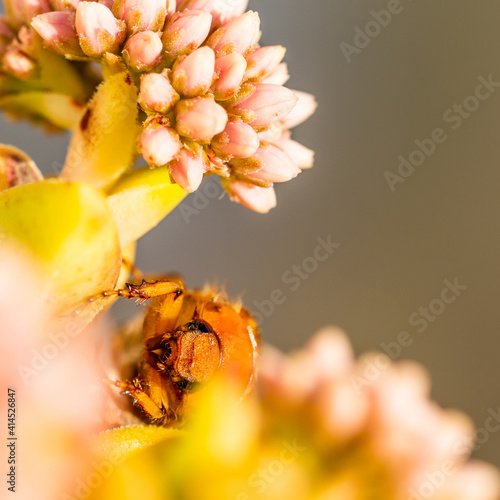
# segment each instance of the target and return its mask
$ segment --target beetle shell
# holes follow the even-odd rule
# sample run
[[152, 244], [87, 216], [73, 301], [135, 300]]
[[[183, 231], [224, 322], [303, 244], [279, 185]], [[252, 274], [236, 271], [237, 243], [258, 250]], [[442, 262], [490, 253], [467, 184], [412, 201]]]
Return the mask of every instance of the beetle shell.
[[148, 423], [167, 426], [178, 425], [183, 422], [197, 391], [217, 375], [228, 376], [240, 389], [243, 399], [254, 385], [259, 341], [258, 327], [253, 317], [240, 303], [228, 301], [224, 293], [211, 288], [201, 291], [186, 291], [181, 281], [173, 278], [167, 282], [177, 284], [177, 291], [162, 294], [166, 280], [128, 287], [142, 300], [151, 299], [142, 326], [142, 340], [144, 350], [132, 373], [133, 381], [119, 381], [114, 384], [132, 398], [137, 416]]

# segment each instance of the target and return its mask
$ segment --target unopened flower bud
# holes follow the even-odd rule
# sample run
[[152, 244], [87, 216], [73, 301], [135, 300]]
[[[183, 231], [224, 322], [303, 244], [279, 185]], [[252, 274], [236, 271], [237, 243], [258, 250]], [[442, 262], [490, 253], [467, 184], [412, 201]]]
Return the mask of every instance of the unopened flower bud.
[[183, 136], [196, 141], [209, 142], [213, 136], [223, 131], [226, 125], [228, 118], [225, 109], [209, 97], [198, 97], [191, 99], [185, 99], [178, 102], [175, 109], [176, 121], [176, 130]]
[[237, 123], [233, 122], [228, 122], [223, 132], [215, 136], [211, 144], [212, 148], [219, 154], [225, 156], [229, 156], [239, 158], [247, 158], [253, 155], [259, 147], [260, 143], [258, 135], [250, 125], [241, 122]]
[[281, 63], [268, 75], [260, 82], [262, 83], [266, 83], [279, 85], [283, 85], [289, 80], [290, 76], [288, 70], [287, 63]]
[[203, 94], [209, 89], [214, 77], [215, 61], [215, 55], [212, 49], [205, 46], [194, 51], [174, 67], [172, 78], [172, 82], [175, 89], [180, 93], [188, 97], [192, 97]]
[[126, 29], [124, 21], [117, 20], [109, 9], [103, 5], [95, 2], [83, 1], [78, 4], [75, 23], [81, 47], [83, 51], [87, 56], [95, 58], [101, 56], [106, 52], [117, 53], [126, 35]]
[[290, 112], [296, 104], [298, 99], [295, 95], [293, 91], [281, 86], [272, 84], [257, 84], [254, 91], [248, 99], [235, 106], [235, 109], [243, 112], [244, 118], [248, 120], [249, 124], [253, 126], [263, 126], [282, 118]]
[[16, 46], [11, 44], [6, 50], [2, 60], [3, 64], [3, 69], [7, 72], [20, 79], [26, 79], [33, 75], [36, 68], [35, 63], [28, 55], [23, 52]]
[[259, 29], [260, 25], [259, 15], [256, 12], [250, 11], [229, 21], [211, 35], [207, 43], [215, 50], [217, 56], [225, 55], [234, 52], [244, 54], [253, 46], [257, 43], [260, 33]]
[[187, 192], [194, 192], [202, 182], [205, 171], [205, 162], [201, 148], [196, 154], [183, 146], [175, 159], [170, 163], [169, 168], [170, 172], [174, 180]]
[[129, 32], [134, 33], [145, 31], [157, 31], [162, 29], [164, 24], [167, 11], [167, 4], [166, 0], [115, 0], [112, 9], [113, 13], [116, 17], [125, 21]]
[[9, 24], [12, 28], [16, 30], [20, 28], [26, 21], [24, 17], [24, 0], [3, 0], [4, 10]]
[[32, 20], [31, 24], [34, 29], [43, 39], [46, 46], [50, 47], [57, 52], [70, 58], [76, 56], [84, 56], [79, 44], [75, 26], [75, 13], [68, 10], [63, 11], [55, 11], [39, 15]]
[[317, 107], [317, 103], [313, 95], [304, 92], [298, 91], [293, 91], [298, 99], [298, 101], [290, 113], [288, 113], [284, 119], [285, 127], [289, 129], [294, 127], [305, 121], [308, 118], [314, 113]]
[[77, 7], [80, 0], [51, 0], [51, 4], [54, 11], [68, 10], [76, 10]]
[[6, 19], [4, 17], [0, 17], [0, 37], [5, 37], [3, 38], [9, 39], [14, 38], [15, 34], [11, 29], [8, 24]]
[[126, 43], [123, 51], [123, 55], [126, 62], [130, 67], [137, 71], [145, 71], [150, 70], [158, 64], [161, 58], [161, 54], [163, 46], [160, 38], [158, 34], [152, 31], [144, 31], [136, 34], [129, 38]]
[[250, 178], [270, 183], [279, 182], [285, 182], [297, 176], [301, 171], [290, 158], [278, 147], [272, 144], [267, 143], [260, 146], [256, 153], [251, 158], [245, 159], [235, 159], [231, 161], [231, 165], [238, 171], [246, 175]]
[[50, 0], [24, 0], [24, 11], [25, 21], [29, 24], [34, 17], [41, 14], [51, 11]]
[[182, 54], [188, 54], [200, 46], [205, 40], [210, 30], [212, 18], [210, 14], [203, 10], [190, 10], [183, 12], [174, 14], [168, 22], [162, 38], [163, 44], [168, 57], [172, 58]]
[[218, 77], [212, 87], [214, 91], [216, 99], [221, 100], [227, 100], [236, 95], [241, 84], [247, 67], [247, 63], [244, 57], [238, 53], [232, 53], [217, 59], [215, 63], [215, 70]]
[[244, 13], [248, 4], [248, 0], [232, 0], [228, 1], [224, 0], [182, 0], [178, 10], [197, 9], [202, 9], [211, 13], [213, 19], [212, 26], [218, 26], [222, 23], [232, 18], [240, 15]]
[[152, 166], [160, 166], [165, 165], [172, 160], [179, 150], [181, 146], [177, 133], [167, 126], [152, 125], [144, 130], [140, 138], [140, 148], [145, 160]]
[[280, 63], [284, 56], [286, 49], [281, 46], [271, 46], [260, 48], [251, 53], [247, 58], [247, 69], [245, 73], [245, 79], [254, 79], [261, 78], [265, 75], [273, 72]]
[[276, 206], [276, 195], [273, 187], [264, 188], [241, 182], [231, 182], [227, 188], [232, 199], [239, 202], [246, 207], [259, 213], [267, 213]]
[[161, 74], [155, 73], [149, 73], [141, 76], [139, 99], [139, 103], [144, 110], [165, 114], [173, 107], [178, 100], [179, 96], [172, 86], [169, 80]]
[[291, 158], [296, 165], [301, 169], [312, 168], [314, 161], [314, 151], [291, 139], [290, 138], [290, 132], [286, 131], [279, 140], [274, 143], [283, 150], [287, 156]]

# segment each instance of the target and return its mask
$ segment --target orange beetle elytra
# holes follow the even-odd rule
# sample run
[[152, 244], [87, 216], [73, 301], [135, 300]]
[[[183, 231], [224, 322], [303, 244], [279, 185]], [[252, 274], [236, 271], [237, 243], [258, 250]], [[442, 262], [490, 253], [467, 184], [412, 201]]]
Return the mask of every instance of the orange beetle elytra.
[[114, 296], [137, 299], [140, 304], [150, 300], [142, 326], [142, 355], [131, 371], [131, 380], [119, 380], [112, 383], [125, 395], [131, 398], [137, 414], [145, 422], [157, 425], [170, 426], [180, 424], [183, 420], [194, 390], [211, 379], [217, 374], [226, 374], [241, 387], [241, 398], [248, 393], [254, 383], [259, 340], [259, 334], [257, 324], [249, 312], [237, 302], [230, 302], [223, 293], [212, 289], [187, 291], [179, 278], [167, 278], [149, 282], [143, 280], [140, 285], [127, 284], [127, 288], [101, 293], [101, 298]]

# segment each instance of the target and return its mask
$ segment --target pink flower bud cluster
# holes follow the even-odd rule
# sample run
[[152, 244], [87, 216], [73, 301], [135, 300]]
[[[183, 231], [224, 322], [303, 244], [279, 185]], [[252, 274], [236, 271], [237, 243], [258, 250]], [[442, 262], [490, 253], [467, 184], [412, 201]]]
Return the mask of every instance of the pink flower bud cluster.
[[[281, 62], [286, 50], [281, 46], [259, 47], [260, 21], [257, 12], [244, 12], [248, 0], [106, 0], [92, 1], [70, 0], [7, 0], [7, 22], [0, 24], [0, 44], [21, 26], [29, 24], [44, 41], [45, 46], [67, 58], [81, 61], [120, 58], [139, 90], [139, 104], [142, 111], [143, 130], [137, 146], [151, 167], [166, 166], [177, 183], [188, 192], [196, 190], [205, 175], [218, 174], [231, 198], [258, 212], [267, 212], [277, 203], [272, 184], [290, 180], [313, 164], [313, 152], [291, 139], [288, 130], [306, 119], [315, 111], [315, 99], [308, 94], [290, 90], [282, 85], [289, 79], [286, 64]], [[19, 77], [27, 77], [34, 69], [34, 62], [11, 43], [3, 56], [3, 68]]]
[[[311, 434], [309, 441], [325, 452], [327, 458], [320, 463], [325, 479], [322, 492], [317, 498], [365, 498], [455, 500], [495, 500], [500, 496], [500, 472], [488, 464], [467, 459], [474, 448], [474, 430], [471, 419], [457, 410], [444, 410], [430, 400], [430, 382], [427, 374], [421, 366], [410, 361], [392, 362], [385, 354], [375, 353], [367, 354], [356, 360], [351, 346], [344, 333], [336, 329], [326, 328], [314, 336], [305, 349], [287, 356], [271, 347], [267, 347], [261, 360], [258, 383], [266, 412], [282, 427], [292, 414], [297, 422], [306, 421]], [[328, 469], [333, 457], [342, 457], [333, 459], [336, 468]]]

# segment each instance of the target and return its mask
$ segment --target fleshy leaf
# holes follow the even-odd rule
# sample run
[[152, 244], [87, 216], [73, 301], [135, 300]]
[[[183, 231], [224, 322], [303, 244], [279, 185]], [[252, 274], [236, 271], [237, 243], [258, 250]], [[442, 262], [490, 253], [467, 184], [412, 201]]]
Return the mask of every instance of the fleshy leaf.
[[20, 79], [5, 73], [0, 76], [0, 108], [11, 114], [14, 118], [27, 118], [37, 123], [48, 124], [64, 129], [74, 129], [82, 117], [85, 103], [89, 100], [100, 78], [88, 71], [84, 73], [84, 66], [80, 66], [76, 63], [68, 61], [56, 54], [44, 48], [41, 38], [35, 37], [30, 52], [37, 63], [37, 71], [27, 79]]
[[43, 180], [43, 177], [36, 165], [29, 156], [14, 146], [0, 144], [0, 192], [13, 187]]
[[110, 430], [101, 433], [98, 437], [97, 447], [102, 454], [108, 456], [112, 453], [118, 453], [124, 458], [129, 454], [134, 451], [140, 450], [149, 446], [159, 443], [164, 440], [177, 437], [184, 433], [177, 429], [148, 425], [141, 425], [139, 426], [128, 426]]
[[123, 176], [113, 188], [108, 199], [109, 204], [119, 233], [121, 245], [125, 246], [138, 239], [156, 225], [182, 201], [186, 192], [176, 184], [172, 184], [167, 168], [150, 169], [149, 167], [143, 167], [132, 171]]
[[40, 88], [69, 96], [79, 103], [86, 103], [94, 91], [98, 77], [88, 72], [84, 74], [81, 67], [75, 62], [68, 61], [59, 55], [45, 48], [40, 40], [36, 37], [35, 42], [35, 56], [40, 70], [38, 78], [35, 82]]
[[72, 130], [77, 127], [82, 117], [85, 107], [77, 102], [69, 96], [65, 95], [41, 91], [33, 91], [7, 95], [0, 99], [0, 108], [10, 114], [15, 118], [28, 118], [36, 122], [47, 121], [59, 128]]
[[136, 122], [138, 114], [137, 103], [137, 89], [128, 72], [122, 72], [111, 76], [100, 84], [72, 138], [62, 175], [64, 179], [85, 182], [101, 188], [107, 186], [117, 179], [124, 171], [133, 164], [137, 156], [137, 152], [135, 143], [139, 132], [139, 127]]
[[117, 232], [105, 197], [98, 191], [88, 186], [53, 180], [48, 180], [13, 188], [0, 193], [0, 237], [4, 244], [30, 252], [40, 264], [46, 278], [46, 289], [41, 291], [47, 298], [51, 310], [58, 311], [65, 310], [89, 296], [103, 290], [113, 288], [119, 275], [121, 263], [121, 254]]

